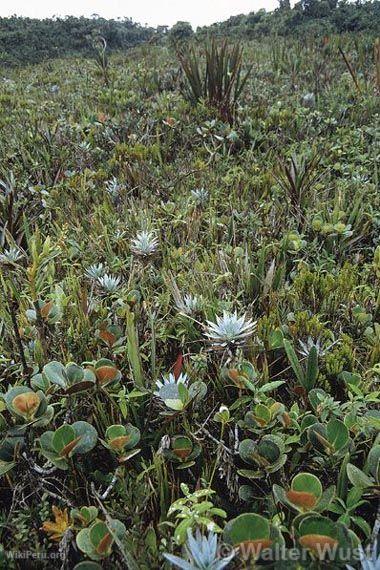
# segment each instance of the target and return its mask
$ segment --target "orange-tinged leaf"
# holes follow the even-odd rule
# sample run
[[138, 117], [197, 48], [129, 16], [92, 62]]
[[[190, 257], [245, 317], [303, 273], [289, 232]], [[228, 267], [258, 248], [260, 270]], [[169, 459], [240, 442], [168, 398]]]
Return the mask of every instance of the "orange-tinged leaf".
[[240, 388], [244, 388], [245, 387], [244, 383], [240, 380], [240, 374], [238, 370], [236, 369], [230, 369], [228, 372], [228, 376], [233, 382], [236, 386]]
[[103, 554], [108, 551], [112, 544], [113, 540], [112, 536], [108, 531], [99, 543], [97, 549], [96, 547], [96, 552], [99, 554]]
[[191, 451], [189, 448], [177, 448], [173, 450], [174, 454], [181, 459], [185, 459], [190, 455]]
[[120, 436], [115, 438], [110, 441], [110, 446], [114, 449], [121, 449], [129, 442], [130, 438], [130, 436], [126, 435], [124, 436]]
[[183, 363], [183, 357], [182, 353], [179, 353], [173, 368], [173, 372], [175, 379], [179, 379], [178, 378], [180, 375], [182, 369]]
[[62, 510], [55, 506], [53, 506], [52, 509], [55, 521], [48, 520], [43, 523], [42, 528], [49, 536], [50, 539], [54, 541], [60, 541], [67, 530], [71, 527], [72, 523], [69, 517], [67, 509]]
[[62, 457], [68, 457], [68, 456], [72, 450], [76, 447], [79, 442], [81, 438], [81, 436], [79, 436], [65, 446], [64, 447], [61, 451], [59, 455]]
[[231, 369], [228, 371], [228, 375], [233, 381], [237, 381], [239, 376], [239, 371], [236, 369]]
[[291, 503], [300, 507], [305, 510], [311, 510], [316, 505], [317, 501], [317, 497], [313, 494], [308, 492], [289, 490], [286, 494], [286, 496]]
[[299, 538], [299, 541], [302, 546], [318, 554], [323, 552], [324, 548], [328, 547], [329, 548], [335, 547], [338, 545], [338, 541], [328, 536], [324, 535], [312, 534], [308, 534], [310, 535], [305, 535]]
[[268, 422], [264, 419], [257, 416], [254, 416], [255, 421], [262, 427], [266, 426]]
[[267, 549], [272, 545], [273, 541], [268, 538], [261, 538], [263, 539], [247, 540], [242, 542], [238, 545], [240, 550], [244, 557], [252, 556], [256, 558], [260, 555], [261, 551]]
[[111, 348], [114, 344], [116, 340], [116, 336], [110, 332], [106, 330], [101, 330], [99, 333], [99, 337]]
[[37, 410], [40, 404], [40, 398], [36, 393], [32, 392], [25, 392], [27, 393], [20, 394], [15, 397], [12, 402], [12, 407], [19, 413], [28, 417], [32, 417]]
[[117, 377], [118, 371], [116, 367], [105, 365], [95, 370], [96, 375], [97, 379], [101, 385], [105, 384], [113, 380]]
[[53, 301], [50, 301], [46, 303], [40, 308], [41, 315], [43, 318], [47, 318], [53, 306]]
[[285, 428], [289, 427], [291, 424], [291, 420], [290, 416], [288, 412], [284, 412], [281, 417], [282, 422]]

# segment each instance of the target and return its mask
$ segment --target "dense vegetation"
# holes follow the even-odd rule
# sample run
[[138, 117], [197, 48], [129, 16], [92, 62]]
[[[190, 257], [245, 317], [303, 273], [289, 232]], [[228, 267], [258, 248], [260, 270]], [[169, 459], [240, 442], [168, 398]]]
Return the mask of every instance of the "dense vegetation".
[[[169, 42], [174, 43], [192, 37], [195, 33], [188, 22], [178, 22], [169, 31], [168, 26], [149, 27], [138, 24], [127, 18], [115, 20], [107, 20], [98, 16], [90, 18], [67, 17], [41, 20], [13, 16], [9, 18], [0, 18], [0, 65], [23, 65], [27, 63], [37, 63], [43, 60], [56, 57], [88, 55], [93, 51], [93, 42], [99, 37], [105, 38], [109, 51], [124, 51], [145, 42], [157, 44]], [[271, 13], [261, 10], [245, 15], [234, 16], [227, 20], [208, 27], [198, 28], [196, 36], [201, 40], [210, 34], [224, 37], [229, 36], [235, 38], [259, 38], [263, 36], [324, 36], [336, 33], [363, 32], [372, 36], [378, 34], [380, 29], [380, 0], [371, 0], [351, 2], [344, 0], [301, 0], [291, 8], [289, 0], [279, 0], [279, 8]]]
[[[380, 352], [380, 205], [379, 182], [380, 134], [380, 47], [367, 36], [301, 41], [287, 39], [252, 41], [233, 47], [227, 41], [182, 47], [178, 53], [166, 46], [142, 46], [112, 57], [102, 45], [93, 59], [65, 58], [7, 72], [0, 84], [0, 280], [0, 432], [0, 563], [2, 568], [151, 569], [178, 567], [190, 569], [252, 568], [254, 563], [279, 568], [374, 568], [359, 547], [373, 549], [379, 526], [378, 507], [380, 476], [379, 404]], [[303, 558], [286, 560], [292, 551]]]
[[213, 25], [209, 28], [199, 30], [216, 33], [238, 35], [245, 37], [254, 37], [260, 35], [313, 35], [323, 36], [333, 33], [362, 32], [378, 34], [380, 26], [380, 4], [379, 0], [349, 2], [345, 0], [302, 0], [298, 2], [291, 9], [289, 0], [279, 0], [279, 9], [272, 12], [262, 10], [245, 15], [234, 16], [225, 22]]
[[0, 64], [7, 65], [18, 65], [28, 63], [36, 63], [46, 59], [74, 55], [89, 55], [93, 50], [93, 43], [100, 36], [106, 39], [109, 49], [114, 50], [125, 50], [148, 40], [159, 31], [133, 23], [130, 19], [118, 20], [109, 20], [98, 17], [94, 18], [78, 18], [70, 16], [62, 18], [40, 20], [13, 16], [9, 18], [0, 18]]

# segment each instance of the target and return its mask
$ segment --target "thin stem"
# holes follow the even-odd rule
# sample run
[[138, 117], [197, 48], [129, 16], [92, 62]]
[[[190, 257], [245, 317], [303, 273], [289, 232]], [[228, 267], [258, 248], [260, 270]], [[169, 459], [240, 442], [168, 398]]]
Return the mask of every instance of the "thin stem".
[[[216, 470], [219, 462], [220, 450], [220, 443], [218, 446], [215, 462], [211, 475], [209, 483], [209, 488], [211, 488], [213, 480], [215, 476]], [[221, 443], [222, 442], [224, 433], [225, 425], [224, 423], [221, 423], [220, 438], [219, 438]]]
[[16, 314], [18, 309], [18, 305], [15, 300], [11, 300], [8, 304], [16, 341], [21, 361], [24, 375], [28, 374], [28, 367], [26, 361], [24, 350], [21, 338], [18, 327]]

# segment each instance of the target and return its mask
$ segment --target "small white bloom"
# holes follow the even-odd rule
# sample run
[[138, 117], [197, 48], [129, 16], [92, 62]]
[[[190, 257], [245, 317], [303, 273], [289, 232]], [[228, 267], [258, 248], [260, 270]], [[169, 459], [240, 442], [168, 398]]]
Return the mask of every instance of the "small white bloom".
[[151, 255], [156, 252], [159, 243], [155, 233], [151, 231], [143, 230], [137, 234], [135, 238], [131, 242], [131, 249], [134, 254], [141, 256], [147, 256]]
[[222, 316], [216, 316], [216, 323], [208, 321], [204, 333], [206, 337], [216, 345], [223, 347], [230, 345], [234, 345], [243, 344], [248, 337], [252, 336], [255, 331], [256, 323], [249, 319], [246, 319], [245, 315], [238, 317], [236, 311], [235, 313], [231, 313], [224, 311]]
[[183, 383], [181, 384], [187, 385], [188, 381], [188, 377], [186, 373], [182, 373], [176, 378], [173, 373], [171, 373], [167, 376], [163, 376], [161, 381], [157, 380], [156, 385], [158, 389], [155, 393], [155, 395], [159, 396], [159, 393], [161, 389], [165, 386], [171, 385], [175, 385], [178, 386], [178, 384]]

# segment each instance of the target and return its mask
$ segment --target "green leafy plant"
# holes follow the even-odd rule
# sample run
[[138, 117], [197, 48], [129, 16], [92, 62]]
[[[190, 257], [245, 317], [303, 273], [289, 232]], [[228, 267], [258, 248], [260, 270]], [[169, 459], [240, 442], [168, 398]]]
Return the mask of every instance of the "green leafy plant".
[[71, 425], [67, 424], [63, 425], [55, 431], [48, 431], [43, 433], [39, 439], [41, 454], [57, 467], [63, 470], [68, 470], [71, 458], [76, 455], [88, 453], [95, 447], [98, 438], [96, 429], [90, 424], [84, 421], [78, 421]]
[[350, 481], [355, 487], [364, 491], [369, 494], [376, 494], [380, 486], [380, 444], [376, 443], [371, 449], [368, 454], [364, 470], [360, 469], [351, 463], [348, 463], [346, 468], [348, 477]]
[[318, 477], [312, 474], [306, 473], [299, 473], [291, 481], [290, 489], [287, 491], [278, 485], [273, 485], [273, 492], [276, 500], [286, 506], [301, 513], [310, 511], [317, 512], [321, 512], [327, 509], [334, 497], [336, 487], [332, 486], [324, 491]]
[[83, 527], [87, 527], [97, 519], [98, 515], [98, 508], [91, 506], [82, 506], [84, 507], [71, 509], [70, 515], [73, 520]]
[[253, 479], [262, 477], [264, 473], [274, 473], [283, 467], [286, 462], [287, 457], [285, 445], [281, 437], [272, 435], [264, 435], [258, 443], [248, 439], [243, 440], [239, 446], [239, 454], [243, 461], [249, 464], [257, 465], [260, 469], [256, 470], [240, 469], [239, 472], [242, 476]]
[[342, 421], [338, 419], [333, 418], [325, 425], [318, 422], [311, 425], [308, 429], [308, 438], [314, 449], [328, 456], [342, 456], [346, 451], [350, 443], [350, 439], [348, 429]]
[[141, 435], [139, 429], [131, 424], [127, 424], [126, 426], [122, 425], [112, 425], [107, 428], [105, 436], [105, 444], [111, 451], [117, 455], [119, 463], [125, 462], [136, 454], [140, 452], [140, 449], [134, 449], [140, 440]]
[[115, 540], [121, 540], [124, 538], [126, 531], [125, 525], [120, 521], [116, 519], [111, 519], [106, 522], [96, 519], [90, 526], [81, 530], [76, 537], [76, 544], [80, 550], [93, 560], [101, 560], [111, 555], [113, 544]]
[[316, 346], [312, 346], [309, 352], [306, 363], [306, 368], [304, 369], [301, 364], [290, 341], [284, 338], [283, 343], [289, 361], [299, 383], [307, 392], [314, 388], [318, 375], [318, 354]]
[[50, 423], [54, 415], [54, 408], [48, 404], [47, 400], [43, 392], [39, 390], [36, 392], [30, 388], [23, 386], [17, 386], [10, 389], [3, 397], [9, 411], [14, 415], [17, 423], [33, 423], [35, 427], [40, 426], [45, 426]]
[[165, 457], [178, 464], [176, 469], [185, 469], [194, 465], [195, 461], [194, 460], [201, 454], [201, 447], [199, 444], [195, 443], [187, 436], [178, 435], [171, 438], [170, 447], [164, 450]]
[[174, 516], [176, 520], [181, 521], [175, 526], [174, 535], [175, 540], [179, 545], [185, 542], [188, 530], [194, 529], [197, 527], [218, 533], [222, 531], [221, 527], [214, 520], [215, 517], [224, 519], [227, 516], [225, 511], [219, 508], [215, 507], [210, 498], [216, 493], [212, 489], [206, 488], [191, 492], [187, 484], [181, 483], [181, 489], [185, 497], [179, 499], [173, 502], [168, 511], [168, 517]]
[[6, 433], [2, 435], [0, 442], [0, 477], [4, 475], [15, 467], [19, 458], [20, 453], [24, 446], [25, 441], [24, 438], [24, 429], [17, 426], [6, 431]]
[[291, 419], [284, 405], [269, 398], [267, 398], [264, 403], [259, 403], [254, 406], [252, 410], [247, 412], [244, 417], [244, 421], [242, 425], [251, 429], [259, 432], [265, 429], [272, 429], [278, 421], [282, 427], [288, 427], [291, 423]]
[[298, 157], [294, 155], [290, 158], [289, 164], [281, 162], [275, 174], [276, 179], [284, 193], [288, 198], [292, 207], [298, 216], [301, 210], [305, 205], [321, 178], [321, 173], [317, 171], [321, 158], [317, 153], [309, 159], [304, 156]]
[[366, 537], [369, 537], [371, 533], [371, 528], [367, 521], [357, 512], [361, 507], [365, 506], [368, 503], [362, 499], [363, 493], [363, 489], [357, 488], [353, 488], [347, 493], [347, 497], [345, 501], [339, 497], [336, 497], [328, 510], [339, 515], [338, 521], [350, 527], [354, 526], [355, 527], [365, 534]]
[[37, 374], [32, 377], [31, 383], [33, 387], [37, 387], [46, 392], [51, 385], [55, 385], [62, 389], [64, 393], [69, 395], [88, 390], [95, 387], [97, 379], [95, 373], [89, 368], [84, 368], [74, 363], [69, 363], [65, 366], [55, 360], [46, 364], [43, 368], [42, 373]]
[[245, 513], [229, 521], [226, 525], [223, 532], [223, 538], [225, 542], [239, 549], [239, 553], [243, 559], [252, 558], [259, 558], [263, 551], [269, 550], [277, 544], [280, 545], [284, 543], [283, 538], [278, 529], [274, 526], [263, 516], [251, 513]]

